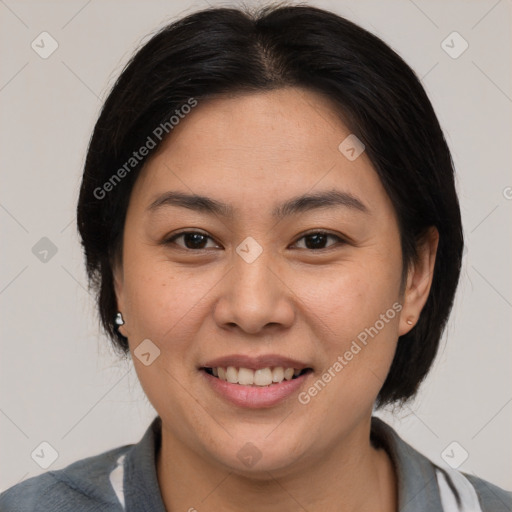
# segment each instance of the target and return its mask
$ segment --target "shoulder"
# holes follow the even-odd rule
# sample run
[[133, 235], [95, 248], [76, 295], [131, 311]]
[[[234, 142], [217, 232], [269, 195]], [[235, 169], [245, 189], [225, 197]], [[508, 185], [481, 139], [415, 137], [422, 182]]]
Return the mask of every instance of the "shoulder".
[[476, 492], [482, 508], [482, 512], [510, 512], [512, 509], [512, 492], [508, 491], [485, 480], [476, 476], [462, 473], [465, 477], [473, 486]]
[[392, 427], [379, 418], [374, 416], [372, 420], [372, 439], [378, 447], [382, 447], [387, 450], [396, 468], [399, 488], [399, 500], [400, 510], [406, 511], [425, 512], [432, 510], [467, 510], [487, 512], [512, 512], [512, 493], [472, 474], [468, 474], [459, 470], [440, 466], [414, 448], [402, 439]]
[[116, 468], [118, 458], [130, 450], [131, 445], [125, 445], [75, 462], [60, 470], [49, 471], [16, 484], [0, 494], [0, 512], [66, 512], [71, 509], [77, 512], [91, 512], [99, 510], [107, 512], [120, 510], [120, 504], [110, 483], [109, 477], [112, 470]]

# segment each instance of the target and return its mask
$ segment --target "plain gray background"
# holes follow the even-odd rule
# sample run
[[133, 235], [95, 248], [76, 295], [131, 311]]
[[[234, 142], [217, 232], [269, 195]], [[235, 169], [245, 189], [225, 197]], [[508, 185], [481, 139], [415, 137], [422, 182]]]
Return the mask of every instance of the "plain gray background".
[[[49, 469], [58, 469], [74, 461], [139, 439], [156, 413], [145, 398], [130, 362], [119, 361], [98, 329], [93, 298], [88, 294], [81, 252], [74, 223], [75, 208], [86, 147], [103, 99], [132, 52], [157, 28], [189, 12], [212, 5], [233, 5], [229, 2], [203, 1], [26, 1], [0, 0], [0, 106], [1, 110], [0, 139], [2, 258], [0, 280], [1, 346], [0, 409], [0, 490], [43, 472], [30, 455], [46, 440], [59, 455]], [[446, 466], [446, 455], [458, 460], [469, 454], [459, 469], [511, 489], [512, 462], [511, 309], [511, 212], [512, 208], [511, 145], [511, 1], [360, 1], [303, 2], [333, 10], [377, 34], [400, 54], [422, 79], [448, 139], [458, 174], [458, 185], [467, 246], [456, 304], [435, 365], [414, 403], [399, 414], [380, 413], [406, 440], [438, 464]], [[46, 60], [31, 47], [32, 40], [50, 50], [51, 40], [40, 33], [47, 31], [59, 46]], [[36, 244], [46, 236], [58, 251], [41, 262]], [[442, 48], [443, 41], [453, 55], [465, 45], [455, 31], [470, 45], [457, 59]]]

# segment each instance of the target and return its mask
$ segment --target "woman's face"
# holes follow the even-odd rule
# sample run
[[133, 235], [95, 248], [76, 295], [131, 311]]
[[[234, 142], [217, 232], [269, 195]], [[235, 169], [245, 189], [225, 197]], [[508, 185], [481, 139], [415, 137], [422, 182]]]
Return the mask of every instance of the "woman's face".
[[[201, 102], [184, 118], [141, 172], [132, 192], [125, 225], [121, 265], [116, 268], [116, 293], [125, 324], [120, 331], [128, 337], [134, 364], [144, 390], [163, 422], [165, 436], [212, 464], [240, 472], [275, 471], [314, 463], [346, 439], [364, 439], [375, 400], [393, 359], [398, 336], [410, 329], [405, 319], [418, 316], [425, 299], [413, 286], [419, 280], [410, 274], [405, 294], [400, 296], [402, 261], [399, 232], [392, 205], [366, 154], [351, 149], [350, 131], [340, 122], [326, 98], [304, 90], [291, 88]], [[257, 381], [252, 386], [222, 381], [223, 369], [227, 367], [228, 380]], [[286, 369], [306, 370], [296, 379], [280, 381], [292, 371]], [[183, 194], [180, 201], [170, 194]], [[208, 201], [192, 200], [203, 195]]]

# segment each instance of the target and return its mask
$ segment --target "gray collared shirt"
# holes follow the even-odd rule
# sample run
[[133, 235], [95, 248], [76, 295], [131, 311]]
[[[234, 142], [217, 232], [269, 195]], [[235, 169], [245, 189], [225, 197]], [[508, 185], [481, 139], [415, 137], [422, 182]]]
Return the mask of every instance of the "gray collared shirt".
[[[160, 447], [161, 435], [161, 419], [156, 417], [138, 443], [124, 446], [78, 461], [62, 469], [47, 472], [19, 483], [0, 495], [0, 512], [62, 512], [66, 511], [81, 512], [165, 512], [156, 473], [156, 455]], [[394, 429], [377, 417], [372, 417], [371, 430], [371, 440], [374, 445], [386, 449], [395, 467], [398, 483], [398, 512], [439, 512], [443, 510], [436, 471], [437, 466], [400, 438]], [[464, 474], [474, 487], [482, 512], [512, 512], [512, 493], [472, 475]], [[190, 507], [200, 507], [197, 503], [191, 503]], [[119, 479], [117, 485], [114, 476]]]

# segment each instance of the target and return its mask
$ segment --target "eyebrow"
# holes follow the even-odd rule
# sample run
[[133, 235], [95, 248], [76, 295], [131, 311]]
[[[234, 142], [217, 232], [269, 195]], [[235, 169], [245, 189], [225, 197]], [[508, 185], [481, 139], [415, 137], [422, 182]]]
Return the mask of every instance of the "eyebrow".
[[[277, 206], [272, 213], [273, 218], [279, 219], [312, 210], [324, 208], [344, 207], [367, 214], [371, 213], [369, 209], [362, 201], [352, 194], [338, 190], [331, 190], [306, 194], [292, 198]], [[157, 198], [146, 208], [150, 212], [154, 212], [164, 207], [180, 207], [229, 218], [234, 216], [235, 211], [232, 206], [214, 199], [205, 196], [174, 191], [168, 191]]]

